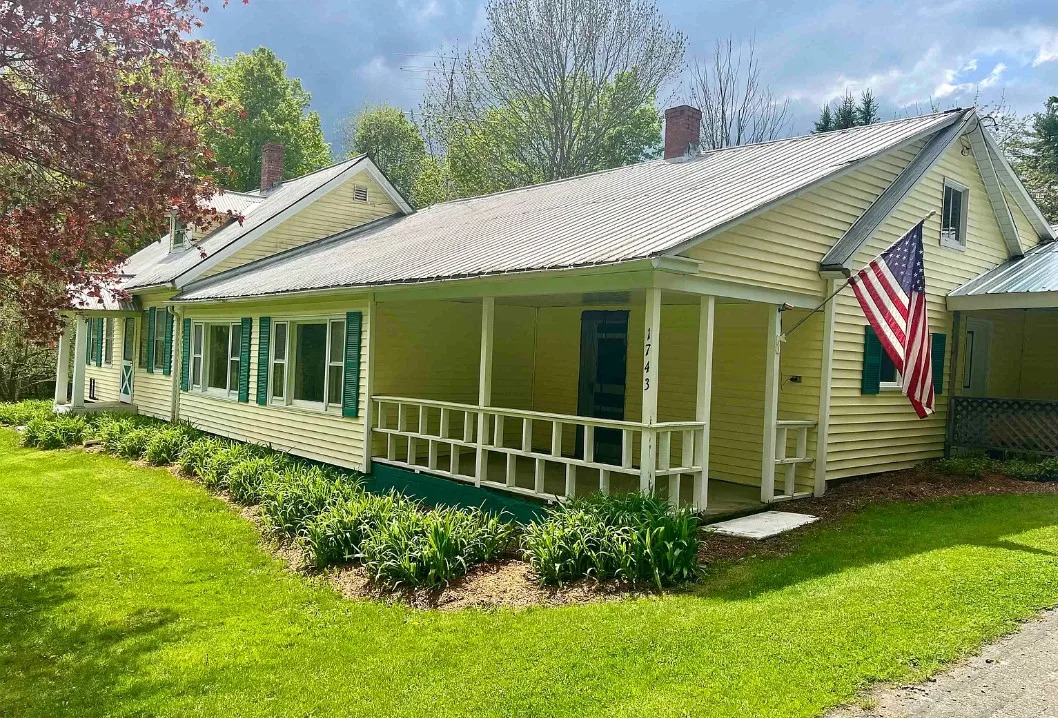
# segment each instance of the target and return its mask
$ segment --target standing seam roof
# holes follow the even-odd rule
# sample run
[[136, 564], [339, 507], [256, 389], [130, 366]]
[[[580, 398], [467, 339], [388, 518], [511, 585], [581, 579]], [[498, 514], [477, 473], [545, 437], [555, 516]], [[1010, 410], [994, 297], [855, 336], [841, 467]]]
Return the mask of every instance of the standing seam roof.
[[952, 113], [941, 113], [857, 128], [719, 150], [680, 160], [658, 160], [481, 197], [438, 204], [415, 213], [306, 245], [290, 254], [253, 263], [188, 286], [180, 298], [189, 300], [270, 294], [292, 291], [419, 281], [611, 263], [660, 255], [881, 153], [939, 130], [957, 119]]

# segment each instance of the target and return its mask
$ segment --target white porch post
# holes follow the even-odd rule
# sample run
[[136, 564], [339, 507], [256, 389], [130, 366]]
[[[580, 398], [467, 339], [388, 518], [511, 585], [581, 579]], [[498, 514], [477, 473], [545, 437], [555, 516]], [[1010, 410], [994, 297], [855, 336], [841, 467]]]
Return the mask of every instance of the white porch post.
[[363, 470], [365, 474], [370, 474], [372, 466], [372, 460], [374, 431], [373, 426], [375, 420], [374, 405], [374, 359], [376, 308], [376, 300], [373, 292], [368, 297], [366, 317], [367, 323], [367, 341], [365, 391], [366, 397], [364, 423], [364, 455]]
[[484, 447], [487, 443], [488, 423], [484, 410], [491, 402], [495, 304], [495, 297], [483, 297], [482, 302], [481, 335], [480, 348], [478, 412], [476, 458], [475, 467], [475, 485], [479, 486], [486, 473], [487, 457]]
[[73, 369], [73, 380], [71, 404], [72, 408], [83, 408], [84, 404], [85, 384], [85, 368], [87, 357], [87, 341], [88, 337], [87, 320], [82, 316], [77, 316], [75, 322], [76, 328]]
[[761, 501], [767, 503], [773, 499], [774, 491], [777, 416], [779, 387], [781, 315], [778, 307], [771, 306], [769, 314], [767, 336], [765, 379], [764, 412], [764, 423], [762, 463]]
[[[817, 441], [815, 453], [814, 480], [814, 496], [820, 496], [824, 494], [826, 486], [827, 458], [832, 377], [837, 297], [826, 304], [823, 316], [822, 357], [817, 434]], [[832, 279], [827, 282], [826, 295], [830, 296], [836, 289], [837, 280]]]
[[706, 510], [708, 499], [708, 482], [710, 439], [710, 419], [712, 387], [715, 307], [715, 296], [702, 296], [700, 302], [696, 410], [696, 421], [706, 424], [695, 437], [698, 464], [702, 471], [694, 476], [693, 494], [694, 508], [699, 511]]
[[70, 333], [70, 329], [64, 321], [59, 337], [57, 357], [56, 380], [54, 399], [54, 405], [66, 404], [69, 384]]
[[657, 437], [653, 425], [657, 423], [661, 309], [661, 290], [657, 288], [646, 289], [644, 325], [644, 357], [642, 407], [642, 422], [645, 426], [642, 433], [640, 467], [640, 490], [645, 493], [653, 492], [656, 481], [656, 449]]

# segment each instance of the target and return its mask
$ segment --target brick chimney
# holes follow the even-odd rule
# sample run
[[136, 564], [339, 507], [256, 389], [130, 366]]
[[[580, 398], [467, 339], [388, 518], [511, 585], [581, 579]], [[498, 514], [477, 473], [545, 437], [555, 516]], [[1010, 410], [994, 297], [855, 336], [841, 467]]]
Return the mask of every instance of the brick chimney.
[[700, 136], [702, 113], [699, 109], [688, 105], [682, 105], [665, 110], [665, 136], [664, 159], [672, 159], [682, 157], [690, 153], [697, 153], [700, 143]]
[[282, 144], [268, 143], [263, 146], [262, 151], [260, 189], [264, 194], [277, 187], [282, 181], [284, 172], [284, 164], [285, 148]]

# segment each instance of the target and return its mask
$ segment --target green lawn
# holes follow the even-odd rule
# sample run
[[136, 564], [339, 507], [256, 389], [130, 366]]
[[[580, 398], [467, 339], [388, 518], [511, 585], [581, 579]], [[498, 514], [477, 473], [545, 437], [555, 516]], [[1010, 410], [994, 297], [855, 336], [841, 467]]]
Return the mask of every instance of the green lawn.
[[710, 577], [692, 594], [563, 608], [444, 614], [342, 599], [330, 589], [291, 574], [259, 548], [255, 529], [199, 487], [159, 470], [138, 469], [106, 456], [18, 449], [12, 431], [0, 430], [0, 716], [348, 715], [591, 715], [813, 716], [832, 704], [849, 700], [870, 680], [918, 677], [1014, 626], [1016, 621], [1058, 601], [1058, 495], [978, 497], [949, 502], [878, 506], [836, 527], [810, 529], [793, 557], [753, 560]]

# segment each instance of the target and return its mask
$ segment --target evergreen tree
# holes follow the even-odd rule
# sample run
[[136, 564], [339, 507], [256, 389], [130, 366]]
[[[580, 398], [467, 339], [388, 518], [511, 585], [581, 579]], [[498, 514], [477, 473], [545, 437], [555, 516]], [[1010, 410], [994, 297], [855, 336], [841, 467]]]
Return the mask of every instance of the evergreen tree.
[[846, 92], [845, 96], [838, 105], [834, 117], [834, 123], [835, 129], [846, 129], [859, 126], [857, 108], [855, 100], [850, 92]]
[[858, 124], [862, 126], [873, 124], [879, 120], [879, 106], [871, 90], [867, 89], [862, 93], [859, 105], [856, 112]]
[[834, 129], [833, 118], [830, 105], [825, 103], [820, 114], [820, 118], [815, 122], [814, 131], [817, 132], [826, 132]]
[[1058, 221], [1058, 96], [1052, 96], [1046, 101], [1044, 111], [1035, 114], [1032, 119], [1030, 131], [1017, 151], [1016, 166], [1026, 186], [1046, 217], [1053, 222]]

